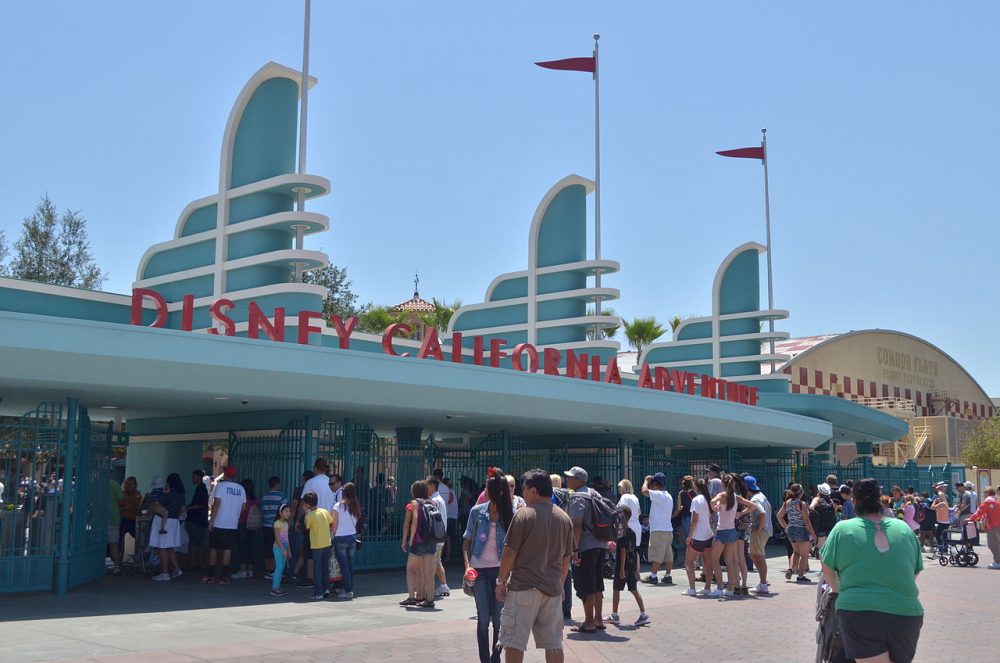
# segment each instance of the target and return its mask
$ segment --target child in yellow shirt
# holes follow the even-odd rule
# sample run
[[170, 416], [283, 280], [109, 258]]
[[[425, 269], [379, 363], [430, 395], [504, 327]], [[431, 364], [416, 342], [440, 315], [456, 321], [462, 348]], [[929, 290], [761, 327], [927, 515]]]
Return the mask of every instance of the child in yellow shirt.
[[323, 600], [330, 593], [329, 584], [329, 566], [332, 549], [331, 526], [333, 522], [333, 518], [327, 510], [317, 507], [317, 497], [313, 492], [302, 496], [302, 502], [306, 511], [304, 524], [309, 533], [314, 572], [314, 593], [311, 598], [315, 600]]

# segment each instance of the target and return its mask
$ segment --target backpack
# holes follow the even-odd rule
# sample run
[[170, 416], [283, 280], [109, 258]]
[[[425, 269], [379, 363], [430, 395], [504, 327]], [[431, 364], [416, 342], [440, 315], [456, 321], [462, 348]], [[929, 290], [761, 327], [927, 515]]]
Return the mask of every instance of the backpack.
[[813, 522], [814, 529], [818, 532], [822, 532], [829, 533], [836, 524], [836, 511], [831, 501], [820, 498], [818, 506], [815, 510], [816, 516], [814, 524]]
[[419, 499], [420, 511], [418, 515], [418, 535], [423, 542], [434, 543], [441, 543], [445, 541], [446, 537], [446, 525], [442, 515], [434, 501], [429, 499]]
[[920, 501], [915, 504], [914, 515], [914, 521], [918, 523], [923, 522], [927, 511], [925, 503], [922, 501]]
[[588, 494], [590, 501], [591, 524], [589, 529], [596, 538], [601, 541], [616, 541], [624, 536], [628, 525], [628, 521], [624, 513], [615, 503], [592, 490]]
[[261, 529], [263, 519], [261, 510], [257, 504], [253, 504], [248, 508], [246, 520], [246, 529], [255, 531]]
[[554, 488], [551, 500], [554, 505], [564, 510], [567, 510], [569, 501], [574, 492], [564, 488]]

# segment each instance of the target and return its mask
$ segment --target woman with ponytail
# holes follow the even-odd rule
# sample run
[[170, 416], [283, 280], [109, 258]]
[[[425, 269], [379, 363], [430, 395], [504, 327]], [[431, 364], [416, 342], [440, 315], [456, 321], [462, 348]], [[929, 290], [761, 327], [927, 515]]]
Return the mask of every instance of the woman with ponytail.
[[753, 503], [736, 493], [736, 482], [732, 474], [725, 474], [722, 479], [724, 490], [712, 499], [712, 508], [719, 516], [717, 532], [711, 548], [712, 565], [714, 565], [721, 555], [725, 562], [727, 570], [727, 588], [720, 593], [713, 594], [706, 592], [707, 595], [716, 596], [720, 598], [728, 598], [734, 596], [734, 590], [739, 572], [739, 563], [736, 558], [737, 548], [737, 541], [743, 536], [736, 527], [737, 506], [741, 505], [752, 512], [756, 507]]
[[[485, 492], [489, 500], [473, 507], [470, 512], [464, 536], [463, 552], [467, 579], [474, 576], [473, 589], [477, 612], [477, 635], [480, 663], [499, 663], [500, 657], [497, 645], [502, 604], [496, 600], [496, 589], [505, 537], [514, 515], [510, 486], [501, 468], [489, 468]], [[490, 644], [489, 630], [492, 623], [492, 648]]]
[[823, 575], [834, 597], [837, 616], [847, 657], [862, 663], [910, 663], [914, 657], [923, 620], [923, 612], [915, 579], [923, 567], [918, 541], [904, 521], [884, 515], [878, 482], [873, 479], [864, 479], [853, 485], [853, 496], [857, 517], [839, 522], [832, 530], [821, 552]]

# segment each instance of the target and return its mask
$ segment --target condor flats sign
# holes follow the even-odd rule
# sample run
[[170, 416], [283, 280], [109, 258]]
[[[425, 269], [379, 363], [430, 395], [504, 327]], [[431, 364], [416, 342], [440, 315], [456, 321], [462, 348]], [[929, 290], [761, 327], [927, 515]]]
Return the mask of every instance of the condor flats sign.
[[[512, 370], [530, 373], [540, 372], [550, 375], [563, 375], [570, 378], [617, 384], [622, 382], [616, 358], [612, 356], [606, 365], [602, 365], [600, 357], [576, 352], [570, 349], [563, 351], [549, 347], [540, 350], [530, 343], [521, 343], [511, 347], [505, 339], [472, 336], [472, 364], [500, 368], [501, 360], [509, 359]], [[702, 374], [642, 364], [636, 385], [641, 388], [688, 394], [756, 406], [760, 389]], [[286, 341], [286, 312], [284, 307], [275, 307], [269, 317], [254, 300], [247, 304], [247, 338], [257, 339], [263, 336], [272, 341], [282, 342]], [[464, 338], [461, 332], [451, 333], [451, 347], [447, 352], [443, 349], [437, 330], [430, 327], [417, 353], [416, 358], [462, 363]], [[165, 328], [169, 313], [167, 300], [155, 290], [138, 288], [133, 290], [131, 306], [131, 325], [141, 326], [145, 301], [152, 301], [157, 315], [150, 327]], [[214, 326], [207, 331], [214, 335], [236, 336], [236, 323], [228, 314], [237, 307], [232, 300], [221, 298], [212, 302], [208, 311]], [[322, 334], [323, 313], [315, 311], [301, 311], [295, 315], [296, 339], [299, 344], [308, 345], [313, 334]], [[339, 348], [348, 350], [357, 322], [357, 317], [344, 318], [334, 315], [328, 321], [337, 335]], [[405, 323], [395, 323], [386, 328], [380, 338], [384, 354], [408, 358], [409, 352], [398, 353], [393, 341], [401, 334], [408, 334], [413, 330]], [[182, 298], [180, 330], [193, 331], [194, 296], [189, 294]]]

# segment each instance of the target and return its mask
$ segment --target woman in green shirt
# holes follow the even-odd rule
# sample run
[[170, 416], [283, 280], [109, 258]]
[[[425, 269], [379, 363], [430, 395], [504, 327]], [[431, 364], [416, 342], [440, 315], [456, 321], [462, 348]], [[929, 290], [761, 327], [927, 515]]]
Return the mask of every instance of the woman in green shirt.
[[912, 663], [923, 619], [923, 608], [919, 601], [915, 577], [924, 568], [917, 540], [905, 522], [894, 518], [883, 518], [879, 483], [873, 479], [864, 479], [854, 484], [853, 497], [857, 518], [841, 521], [832, 530], [821, 552], [824, 577], [837, 597], [836, 607], [846, 653], [858, 663]]

